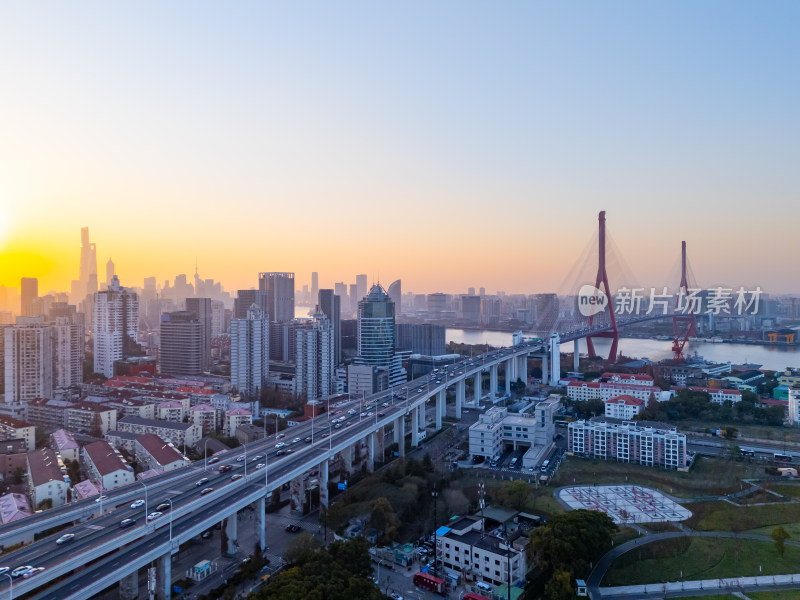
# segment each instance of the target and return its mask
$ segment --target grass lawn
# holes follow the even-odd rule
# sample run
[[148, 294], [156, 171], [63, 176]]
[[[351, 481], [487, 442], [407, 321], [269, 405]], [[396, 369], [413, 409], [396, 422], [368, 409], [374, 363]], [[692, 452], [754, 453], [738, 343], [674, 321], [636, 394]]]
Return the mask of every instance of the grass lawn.
[[782, 590], [780, 591], [748, 592], [747, 595], [752, 600], [797, 600], [799, 595], [798, 590]]
[[[751, 425], [728, 423], [721, 423], [722, 426], [729, 425], [736, 428], [743, 438], [751, 438], [781, 442], [785, 441], [800, 443], [800, 428], [796, 427], [770, 426], [760, 425]], [[704, 432], [709, 426], [708, 422], [698, 421], [687, 421], [678, 422], [677, 427], [684, 432]], [[733, 442], [743, 446], [745, 444], [740, 440], [733, 440]], [[720, 424], [715, 424], [714, 428]]]
[[789, 498], [800, 498], [800, 483], [786, 483], [764, 482], [762, 486]]
[[754, 463], [732, 461], [700, 457], [690, 471], [686, 473], [661, 469], [639, 465], [573, 457], [569, 457], [561, 466], [551, 485], [560, 486], [575, 484], [609, 484], [632, 483], [649, 486], [679, 497], [690, 498], [724, 494], [741, 490], [741, 480], [763, 476], [763, 467]]
[[680, 580], [681, 572], [684, 580], [711, 579], [729, 577], [758, 575], [760, 565], [764, 575], [796, 573], [800, 559], [800, 548], [786, 546], [784, 556], [779, 556], [772, 543], [741, 539], [677, 538], [652, 543], [624, 554], [615, 561], [603, 580], [603, 585], [609, 586], [622, 585], [632, 585]]
[[723, 501], [692, 503], [689, 507], [693, 514], [685, 523], [688, 526], [701, 531], [747, 531], [767, 527], [771, 527], [780, 524], [793, 524], [800, 521], [800, 504], [777, 504], [758, 506], [748, 506], [738, 507]]

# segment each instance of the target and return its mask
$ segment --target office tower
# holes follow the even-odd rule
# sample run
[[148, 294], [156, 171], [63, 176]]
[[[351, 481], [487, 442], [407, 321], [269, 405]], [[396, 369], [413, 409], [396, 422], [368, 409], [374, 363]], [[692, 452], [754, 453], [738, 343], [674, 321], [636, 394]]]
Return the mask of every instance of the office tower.
[[54, 353], [53, 388], [60, 389], [80, 385], [83, 380], [83, 364], [85, 353], [84, 328], [82, 314], [73, 312], [73, 316], [58, 316], [54, 318], [52, 328]]
[[335, 294], [333, 289], [320, 289], [318, 296], [318, 304], [319, 308], [326, 317], [330, 323], [334, 333], [334, 363], [337, 367], [342, 361], [341, 338], [341, 300], [339, 296]]
[[22, 317], [16, 319], [16, 325], [4, 328], [5, 388], [5, 403], [26, 403], [37, 398], [53, 399], [53, 364], [54, 360], [53, 337], [51, 326], [43, 322], [43, 317]]
[[440, 356], [446, 354], [446, 329], [443, 325], [423, 324], [396, 324], [396, 345], [398, 350], [410, 351], [416, 354], [421, 354], [427, 356]]
[[195, 375], [203, 372], [202, 363], [202, 325], [196, 313], [188, 310], [161, 314], [160, 333], [159, 367], [161, 374], [178, 375]]
[[109, 258], [106, 264], [106, 286], [110, 285], [111, 282], [115, 274], [115, 265], [113, 261]]
[[475, 288], [473, 287], [469, 287], [468, 290], [467, 295], [470, 296], [474, 296], [475, 294]]
[[257, 305], [253, 305], [247, 310], [245, 319], [231, 319], [231, 386], [248, 397], [257, 397], [268, 376], [269, 362], [269, 322], [261, 309]]
[[[80, 294], [80, 298], [97, 291], [97, 270], [96, 245], [89, 242], [89, 228], [84, 226], [81, 230], [81, 242], [80, 246], [81, 250], [79, 278], [81, 287]], [[90, 281], [93, 275], [93, 280], [94, 290], [90, 291], [91, 288]]]
[[109, 377], [113, 376], [113, 366], [115, 361], [129, 356], [138, 341], [139, 306], [137, 294], [120, 286], [118, 278], [115, 274], [108, 289], [94, 294], [93, 334], [94, 338], [94, 371]]
[[433, 293], [427, 295], [427, 309], [429, 314], [433, 316], [439, 316], [446, 310], [447, 304], [447, 295], [442, 293]]
[[358, 317], [358, 349], [359, 361], [366, 365], [390, 368], [390, 385], [400, 383], [404, 378], [405, 372], [402, 368], [401, 358], [395, 355], [395, 308], [394, 303], [379, 283], [371, 288], [368, 295], [359, 302]]
[[294, 319], [295, 290], [294, 273], [286, 272], [265, 272], [259, 274], [259, 291], [266, 293], [267, 313], [270, 322], [276, 323], [287, 322]]
[[388, 289], [388, 293], [395, 305], [395, 315], [401, 315], [402, 299], [402, 287], [400, 278], [391, 284]]
[[367, 295], [367, 274], [360, 274], [356, 276], [356, 284], [357, 288], [356, 297], [359, 300], [363, 298]]
[[481, 296], [485, 296], [486, 294], [485, 287], [480, 287], [479, 290], [479, 295]]
[[211, 367], [211, 350], [212, 328], [212, 302], [210, 298], [186, 298], [186, 310], [195, 314], [200, 322], [201, 334], [201, 371], [209, 371]]
[[226, 311], [224, 302], [215, 300], [211, 302], [211, 340], [221, 336], [225, 333], [227, 333], [225, 314]]
[[90, 274], [86, 286], [86, 291], [87, 295], [92, 295], [97, 292], [99, 288], [98, 283], [97, 273], [92, 273], [94, 274]]
[[332, 393], [332, 385], [335, 367], [334, 362], [334, 333], [330, 323], [325, 315], [318, 310], [311, 323], [297, 325], [295, 332], [296, 348], [296, 390], [298, 395], [308, 401], [326, 397]]
[[25, 277], [21, 279], [21, 292], [20, 315], [23, 316], [30, 317], [37, 316], [35, 313], [35, 301], [38, 296], [38, 278], [31, 278]]
[[318, 276], [318, 272], [312, 272], [311, 276], [310, 297], [312, 302], [317, 300], [319, 289]]
[[236, 299], [234, 301], [233, 319], [242, 319], [247, 318], [247, 312], [253, 304], [260, 304], [257, 300], [257, 290], [238, 290]]
[[360, 301], [364, 296], [360, 296], [358, 293], [357, 284], [351, 284], [349, 287], [349, 292], [350, 304], [348, 312], [351, 314], [355, 313], [358, 309], [358, 305]]
[[481, 296], [469, 295], [467, 296], [461, 296], [461, 318], [466, 321], [473, 324], [481, 322], [481, 314], [482, 300]]

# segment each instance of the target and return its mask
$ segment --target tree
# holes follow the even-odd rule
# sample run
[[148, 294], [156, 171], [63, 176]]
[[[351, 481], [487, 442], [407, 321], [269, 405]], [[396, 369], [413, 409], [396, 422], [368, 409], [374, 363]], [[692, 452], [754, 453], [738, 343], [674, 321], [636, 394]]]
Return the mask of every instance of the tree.
[[306, 561], [310, 555], [313, 555], [321, 546], [321, 542], [315, 538], [310, 533], [304, 532], [296, 536], [289, 545], [284, 555], [284, 557], [288, 563], [293, 564]]
[[432, 473], [434, 469], [432, 460], [429, 453], [425, 453], [422, 463], [423, 468], [427, 473]]
[[26, 471], [21, 467], [19, 467], [14, 470], [13, 475], [14, 480], [15, 484], [19, 484], [23, 482], [25, 475]]
[[774, 543], [776, 550], [780, 556], [783, 556], [785, 548], [785, 540], [791, 537], [781, 525], [772, 529], [771, 536], [774, 541]]
[[51, 498], [46, 498], [42, 500], [37, 504], [37, 509], [40, 510], [47, 510], [52, 508], [53, 504], [53, 502]]
[[401, 525], [401, 521], [397, 516], [392, 506], [386, 497], [379, 497], [371, 504], [371, 513], [369, 525], [377, 531], [382, 543], [387, 543], [394, 540]]
[[738, 438], [738, 429], [734, 427], [728, 426], [727, 426], [724, 431], [725, 431], [724, 436], [728, 439], [734, 439]]
[[571, 582], [571, 576], [569, 572], [564, 570], [557, 570], [550, 579], [545, 588], [544, 598], [547, 600], [571, 600], [575, 597]]

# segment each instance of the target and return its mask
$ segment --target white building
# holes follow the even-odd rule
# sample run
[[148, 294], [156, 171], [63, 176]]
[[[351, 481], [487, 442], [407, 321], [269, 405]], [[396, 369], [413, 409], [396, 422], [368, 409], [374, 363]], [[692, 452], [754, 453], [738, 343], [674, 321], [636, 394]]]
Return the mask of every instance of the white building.
[[619, 395], [604, 401], [605, 407], [605, 416], [628, 421], [632, 420], [634, 416], [640, 413], [644, 407], [644, 401], [629, 395]]
[[137, 294], [121, 287], [115, 274], [108, 289], [104, 291], [96, 292], [94, 296], [94, 317], [93, 326], [94, 348], [94, 371], [109, 377], [113, 376], [113, 362], [125, 357], [124, 349], [126, 337], [132, 343], [138, 342], [138, 325], [139, 315]]
[[60, 428], [51, 434], [51, 439], [52, 447], [63, 460], [72, 460], [74, 461], [79, 459], [79, 446], [70, 432]]
[[5, 388], [5, 403], [26, 403], [36, 398], [53, 398], [54, 385], [53, 370], [54, 360], [53, 335], [51, 326], [38, 317], [18, 317], [14, 326], [4, 328]]
[[248, 425], [252, 423], [252, 414], [249, 410], [242, 408], [234, 408], [226, 411], [225, 416], [224, 435], [231, 437], [235, 437], [237, 428], [241, 425]]
[[674, 469], [686, 468], [686, 434], [678, 433], [676, 429], [668, 426], [663, 429], [643, 426], [636, 422], [626, 422], [615, 424], [600, 421], [596, 422], [588, 422], [581, 420], [568, 424], [568, 451], [576, 455]]
[[269, 364], [269, 321], [258, 306], [254, 305], [247, 310], [247, 317], [243, 319], [232, 319], [231, 324], [231, 384], [233, 388], [249, 396], [255, 396], [262, 388], [268, 376]]
[[109, 491], [133, 482], [135, 478], [133, 469], [107, 441], [99, 441], [83, 446], [82, 453], [84, 461], [83, 465], [89, 477], [98, 487], [102, 491]]
[[186, 464], [184, 458], [178, 450], [155, 434], [145, 434], [136, 436], [135, 443], [135, 454], [140, 464], [146, 466], [147, 468], [165, 472], [180, 468]]
[[297, 394], [309, 401], [329, 396], [333, 391], [332, 387], [335, 365], [335, 333], [329, 321], [324, 314], [318, 312], [311, 323], [296, 327], [296, 386]]
[[795, 425], [800, 424], [800, 387], [793, 387], [788, 390], [788, 416], [790, 424]]
[[[687, 388], [693, 392], [703, 392], [709, 394], [711, 401], [720, 405], [724, 404], [727, 400], [734, 404], [742, 400], [742, 391], [737, 389], [712, 388], [693, 386]], [[683, 388], [685, 386], [673, 386], [672, 390], [676, 391]]]
[[569, 398], [574, 401], [586, 401], [594, 399], [605, 400], [621, 395], [629, 395], [647, 403], [652, 393], [658, 402], [669, 400], [674, 396], [674, 391], [664, 391], [655, 386], [621, 383], [615, 383], [570, 381], [567, 386], [567, 393]]
[[128, 415], [117, 422], [117, 430], [139, 434], [153, 433], [179, 447], [185, 446], [192, 446], [202, 437], [202, 428], [195, 424], [142, 418]]
[[57, 454], [49, 448], [28, 452], [28, 482], [30, 494], [34, 507], [38, 507], [39, 503], [49, 499], [52, 503], [52, 507], [57, 507], [67, 503], [67, 492], [70, 487], [69, 479], [66, 475], [66, 469]]
[[654, 380], [652, 376], [645, 374], [627, 374], [608, 372], [604, 372], [599, 379], [603, 382], [614, 383], [622, 383], [627, 384], [648, 386], [652, 387], [654, 384]]
[[28, 423], [12, 417], [0, 415], [0, 440], [4, 441], [15, 439], [23, 439], [29, 452], [35, 450], [35, 427]]
[[201, 427], [203, 432], [216, 432], [218, 425], [217, 410], [213, 405], [203, 403], [193, 406], [190, 410], [192, 423]]

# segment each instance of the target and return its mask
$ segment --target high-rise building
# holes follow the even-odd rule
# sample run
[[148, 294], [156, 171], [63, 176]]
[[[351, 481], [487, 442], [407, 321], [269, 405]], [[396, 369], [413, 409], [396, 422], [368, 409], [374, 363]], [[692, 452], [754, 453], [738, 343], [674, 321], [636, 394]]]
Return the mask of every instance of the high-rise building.
[[446, 331], [445, 326], [441, 325], [427, 324], [405, 324], [401, 323], [396, 325], [396, 346], [398, 350], [402, 350], [409, 351], [415, 354], [421, 354], [427, 356], [443, 356], [446, 352]]
[[349, 289], [350, 306], [348, 312], [352, 314], [358, 311], [358, 305], [360, 301], [364, 296], [358, 294], [357, 284], [350, 284]]
[[334, 359], [334, 332], [326, 316], [318, 310], [311, 323], [298, 325], [295, 330], [296, 350], [296, 393], [308, 401], [325, 397], [331, 394], [335, 368]]
[[38, 296], [38, 278], [31, 278], [25, 277], [21, 279], [20, 314], [22, 316], [30, 317], [37, 316], [35, 313], [36, 309], [35, 301]]
[[356, 276], [356, 284], [357, 288], [356, 293], [356, 298], [360, 299], [364, 298], [367, 294], [367, 284], [368, 280], [366, 274], [360, 274]]
[[255, 303], [246, 311], [246, 319], [231, 319], [231, 385], [240, 392], [251, 397], [257, 396], [262, 388], [268, 376], [269, 364], [269, 322], [261, 309]]
[[337, 366], [341, 364], [342, 360], [341, 331], [341, 300], [339, 296], [335, 294], [333, 289], [320, 289], [318, 296], [318, 307], [327, 318], [334, 332], [334, 364]]
[[195, 314], [199, 320], [201, 331], [201, 371], [209, 371], [211, 367], [211, 350], [212, 328], [212, 300], [209, 298], [186, 298], [186, 310]]
[[259, 274], [259, 291], [266, 293], [267, 313], [270, 322], [277, 323], [288, 322], [294, 319], [295, 292], [294, 273], [288, 272], [265, 272]]
[[396, 315], [402, 314], [402, 287], [401, 280], [399, 279], [390, 284], [388, 289], [388, 293], [390, 297], [395, 304], [395, 311]]
[[257, 300], [257, 290], [250, 289], [248, 290], [237, 290], [237, 296], [234, 301], [233, 319], [243, 319], [247, 317], [247, 312], [253, 304], [259, 304]]
[[159, 365], [160, 373], [172, 375], [194, 375], [202, 373], [202, 328], [200, 320], [195, 312], [187, 310], [161, 314], [160, 333]]
[[359, 302], [358, 317], [358, 350], [359, 362], [370, 366], [385, 367], [390, 369], [390, 385], [402, 382], [405, 374], [400, 357], [395, 354], [395, 308], [394, 303], [379, 283], [371, 288], [368, 295]]
[[81, 288], [80, 293], [80, 299], [87, 295], [97, 291], [97, 269], [96, 244], [89, 242], [89, 228], [84, 226], [81, 230], [81, 238], [80, 275], [79, 279]]
[[[55, 389], [60, 389], [80, 385], [83, 380], [83, 363], [85, 355], [85, 333], [82, 314], [74, 312], [74, 306], [69, 306], [73, 311], [71, 316], [56, 316], [53, 320], [52, 330], [54, 354], [53, 385]], [[51, 311], [51, 315], [57, 311]]]
[[115, 274], [108, 289], [94, 294], [93, 334], [94, 340], [94, 371], [109, 377], [113, 376], [114, 361], [127, 357], [138, 341], [139, 306], [137, 294], [120, 286], [118, 278]]
[[312, 272], [311, 276], [310, 297], [312, 302], [317, 300], [319, 289], [318, 272]]
[[115, 274], [115, 265], [111, 258], [109, 258], [106, 264], [106, 286], [110, 285], [111, 281], [112, 281]]
[[482, 299], [480, 296], [470, 295], [465, 296], [461, 296], [461, 318], [470, 323], [479, 323], [481, 320], [481, 315]]
[[53, 333], [50, 325], [44, 322], [42, 317], [22, 317], [16, 319], [16, 325], [4, 328], [5, 388], [5, 403], [26, 403], [36, 398], [53, 398], [53, 366], [54, 360]]

